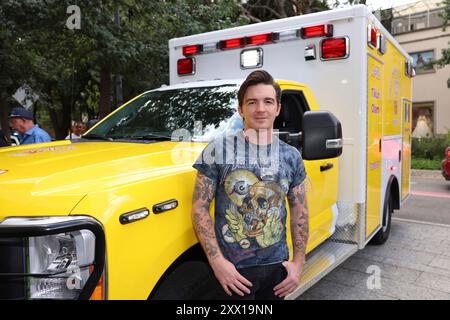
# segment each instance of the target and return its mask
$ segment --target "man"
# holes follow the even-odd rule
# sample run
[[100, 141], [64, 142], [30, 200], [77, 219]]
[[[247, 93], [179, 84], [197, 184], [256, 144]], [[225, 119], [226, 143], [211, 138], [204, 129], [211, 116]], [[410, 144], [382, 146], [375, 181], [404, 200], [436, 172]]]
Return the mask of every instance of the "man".
[[33, 119], [32, 113], [24, 108], [18, 107], [14, 107], [9, 117], [12, 129], [21, 134], [20, 145], [29, 144], [41, 143], [46, 142], [50, 142], [51, 138], [49, 134], [43, 130], [36, 124], [34, 124]]
[[[192, 213], [193, 225], [200, 243], [205, 252], [213, 272], [224, 292], [233, 298], [252, 299], [281, 299], [297, 288], [305, 261], [305, 251], [308, 238], [308, 211], [304, 179], [306, 175], [302, 159], [298, 150], [278, 139], [273, 133], [273, 124], [281, 109], [280, 101], [281, 91], [269, 73], [261, 70], [252, 72], [242, 84], [238, 93], [238, 111], [243, 119], [244, 126], [243, 131], [234, 135], [218, 138], [207, 146], [193, 166], [198, 170], [193, 198]], [[290, 208], [290, 223], [293, 246], [293, 258], [290, 262], [286, 240], [286, 216], [285, 199], [287, 194]], [[212, 199], [215, 198], [215, 221], [213, 225], [209, 210]]]
[[71, 129], [71, 133], [64, 139], [68, 140], [75, 139], [80, 139], [83, 134], [85, 133], [86, 129], [86, 127], [84, 123], [79, 121], [75, 121], [72, 126]]

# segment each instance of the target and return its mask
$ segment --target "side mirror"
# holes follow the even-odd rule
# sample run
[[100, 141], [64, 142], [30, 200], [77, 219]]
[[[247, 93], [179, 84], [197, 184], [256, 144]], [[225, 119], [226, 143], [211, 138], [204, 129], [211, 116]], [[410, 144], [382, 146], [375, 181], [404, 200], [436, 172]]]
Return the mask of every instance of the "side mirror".
[[325, 111], [309, 111], [304, 113], [303, 118], [302, 153], [303, 159], [310, 160], [333, 158], [337, 157], [341, 155], [343, 146], [341, 125], [339, 121], [331, 112]]

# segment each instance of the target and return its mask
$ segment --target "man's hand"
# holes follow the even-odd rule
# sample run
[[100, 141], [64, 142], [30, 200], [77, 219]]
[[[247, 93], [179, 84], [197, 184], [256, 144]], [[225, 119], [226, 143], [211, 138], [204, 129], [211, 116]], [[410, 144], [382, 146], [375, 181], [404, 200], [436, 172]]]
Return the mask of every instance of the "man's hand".
[[276, 296], [283, 297], [293, 292], [298, 286], [300, 282], [300, 277], [302, 272], [303, 264], [300, 264], [292, 262], [285, 261], [281, 264], [286, 268], [287, 273], [287, 277], [280, 283], [274, 287], [274, 293]]
[[245, 293], [249, 294], [251, 290], [247, 289], [253, 285], [239, 273], [231, 262], [224, 258], [219, 247], [209, 209], [211, 202], [215, 194], [216, 186], [216, 182], [202, 174], [198, 173], [193, 196], [192, 215], [193, 226], [200, 243], [204, 250], [216, 277], [226, 293], [231, 296], [232, 294], [231, 290], [241, 296]]
[[214, 271], [216, 277], [219, 282], [226, 293], [230, 296], [232, 295], [232, 291], [240, 296], [244, 296], [245, 293], [249, 295], [251, 291], [248, 287], [252, 287], [252, 283], [240, 274], [232, 263], [223, 257], [219, 257], [211, 261], [211, 266]]

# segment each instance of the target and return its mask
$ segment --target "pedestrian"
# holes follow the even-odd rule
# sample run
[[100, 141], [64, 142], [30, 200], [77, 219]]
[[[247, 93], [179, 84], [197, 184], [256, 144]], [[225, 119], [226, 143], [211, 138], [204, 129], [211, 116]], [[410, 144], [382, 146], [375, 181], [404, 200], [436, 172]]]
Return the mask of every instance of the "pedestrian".
[[9, 117], [11, 126], [13, 130], [20, 134], [20, 145], [29, 144], [48, 142], [52, 140], [49, 134], [34, 123], [32, 113], [24, 108], [20, 107], [16, 107], [12, 109]]
[[79, 121], [75, 121], [71, 127], [71, 130], [69, 134], [65, 139], [68, 140], [80, 139], [83, 134], [84, 134], [86, 130], [86, 126], [83, 122]]
[[[217, 138], [208, 144], [194, 164], [194, 168], [198, 171], [193, 195], [192, 214], [193, 226], [199, 241], [205, 252], [220, 289], [233, 299], [282, 299], [298, 287], [305, 260], [305, 253], [308, 236], [308, 211], [305, 181], [306, 173], [300, 153], [297, 149], [283, 142], [273, 134], [273, 124], [281, 109], [280, 101], [281, 91], [279, 86], [268, 72], [259, 70], [251, 73], [242, 84], [238, 93], [238, 111], [243, 120], [244, 126], [242, 131]], [[293, 247], [293, 256], [290, 262], [286, 237], [286, 224], [287, 220], [285, 200], [287, 195], [290, 209], [290, 223]], [[215, 222], [212, 222], [209, 207], [215, 197]]]

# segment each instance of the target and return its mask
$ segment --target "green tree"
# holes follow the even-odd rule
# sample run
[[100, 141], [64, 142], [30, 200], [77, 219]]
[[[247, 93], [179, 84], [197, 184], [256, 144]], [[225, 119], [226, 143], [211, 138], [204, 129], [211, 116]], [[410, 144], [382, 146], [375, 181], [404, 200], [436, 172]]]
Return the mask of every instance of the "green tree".
[[[443, 30], [445, 31], [447, 26], [450, 21], [450, 0], [444, 0], [442, 3], [443, 8], [444, 6], [444, 11], [441, 15], [441, 16], [443, 20]], [[436, 61], [434, 63], [442, 67], [448, 64], [450, 64], [450, 47], [445, 49], [441, 50], [442, 56], [442, 57]], [[450, 88], [450, 77], [447, 81], [447, 87]]]
[[331, 9], [330, 8], [327, 0], [244, 0], [245, 1], [240, 0], [241, 4], [245, 14], [252, 22], [258, 22], [289, 17], [327, 10]]
[[[5, 74], [0, 75], [0, 91], [4, 92], [3, 96], [11, 96], [5, 89], [14, 90], [25, 82], [41, 97], [35, 106], [35, 111], [48, 113], [57, 139], [61, 139], [67, 134], [71, 118], [79, 116], [81, 112], [86, 112], [91, 116], [97, 113], [102, 117], [112, 110], [113, 79], [120, 74], [123, 79], [123, 95], [126, 100], [145, 90], [150, 89], [168, 82], [168, 39], [177, 37], [235, 26], [248, 23], [242, 12], [241, 7], [233, 0], [214, 1], [210, 0], [199, 1], [193, 0], [160, 0], [156, 1], [134, 0], [98, 1], [23, 0], [6, 0], [0, 3], [0, 13], [7, 21], [7, 30], [0, 29], [0, 40], [6, 44], [0, 54], [5, 55], [7, 59], [1, 59], [2, 66], [8, 63]], [[66, 24], [71, 15], [67, 13], [67, 7], [74, 4], [80, 8], [81, 24], [79, 29], [69, 29]]]

